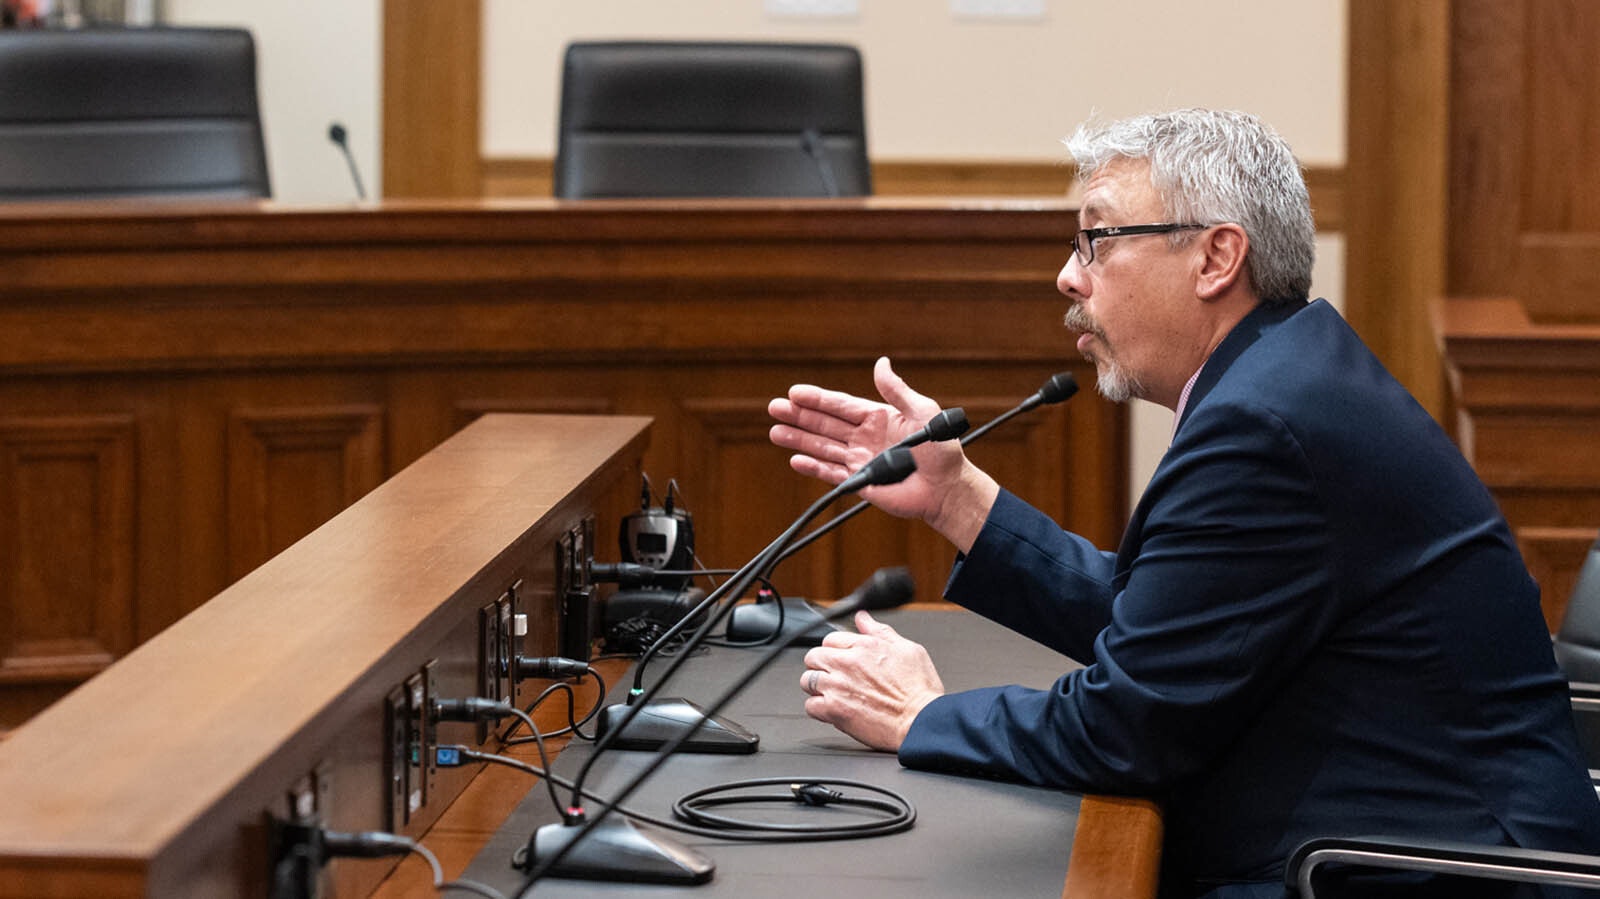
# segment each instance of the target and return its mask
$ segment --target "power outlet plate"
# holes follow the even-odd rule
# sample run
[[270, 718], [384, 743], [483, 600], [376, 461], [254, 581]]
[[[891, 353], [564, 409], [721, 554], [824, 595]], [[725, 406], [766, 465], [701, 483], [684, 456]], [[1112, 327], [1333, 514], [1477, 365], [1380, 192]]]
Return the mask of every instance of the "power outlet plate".
[[518, 580], [496, 601], [499, 639], [498, 651], [500, 662], [498, 666], [502, 679], [498, 698], [508, 700], [514, 705], [521, 708], [521, 697], [519, 687], [521, 676], [518, 660], [522, 642], [517, 632], [517, 620], [522, 611], [520, 600], [522, 581]]
[[407, 773], [406, 796], [404, 806], [407, 825], [414, 820], [427, 804], [435, 789], [437, 762], [435, 755], [437, 744], [437, 721], [431, 710], [438, 690], [434, 679], [436, 660], [429, 660], [418, 672], [407, 679], [402, 688], [406, 704], [406, 763], [404, 767]]
[[559, 655], [581, 661], [591, 659], [595, 620], [595, 590], [591, 580], [595, 525], [594, 516], [588, 516], [561, 536], [557, 543], [556, 587], [561, 607], [559, 645]]
[[[502, 598], [479, 609], [479, 634], [477, 695], [497, 701], [506, 697], [504, 692], [506, 661], [502, 648], [500, 608], [506, 600]], [[486, 742], [491, 731], [490, 722], [480, 721], [476, 723], [476, 738], [479, 745]]]
[[411, 742], [411, 719], [409, 699], [404, 687], [396, 687], [386, 698], [385, 721], [385, 770], [387, 786], [388, 831], [395, 833], [401, 832], [410, 820], [411, 770], [410, 748]]
[[437, 734], [438, 721], [432, 710], [439, 696], [436, 678], [437, 660], [431, 660], [424, 664], [420, 672], [423, 690], [423, 700], [421, 720], [421, 761], [420, 770], [422, 774], [423, 800], [424, 806], [437, 792], [436, 780], [438, 768], [436, 751], [438, 743]]

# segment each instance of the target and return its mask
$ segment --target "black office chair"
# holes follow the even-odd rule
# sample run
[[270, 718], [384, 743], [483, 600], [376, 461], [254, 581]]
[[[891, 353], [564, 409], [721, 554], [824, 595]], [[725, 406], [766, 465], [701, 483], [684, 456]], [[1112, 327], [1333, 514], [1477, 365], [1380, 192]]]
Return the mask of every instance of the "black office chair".
[[[1416, 839], [1323, 837], [1306, 841], [1293, 853], [1286, 865], [1285, 882], [1304, 899], [1315, 899], [1318, 877], [1339, 868], [1369, 870], [1422, 872], [1518, 883], [1600, 889], [1600, 856]], [[1558, 664], [1571, 682], [1572, 703], [1579, 737], [1593, 779], [1600, 766], [1600, 539], [1591, 548], [1575, 585], [1554, 644]], [[1340, 886], [1330, 890], [1340, 895]]]
[[1556, 635], [1554, 645], [1557, 662], [1570, 681], [1600, 684], [1600, 538], [1590, 548], [1573, 589], [1561, 625]]
[[[1307, 841], [1294, 852], [1286, 864], [1285, 885], [1302, 899], [1316, 899], [1318, 888], [1329, 887], [1322, 895], [1367, 896], [1372, 893], [1337, 882], [1336, 869], [1399, 871], [1452, 875], [1471, 881], [1491, 880], [1528, 884], [1600, 889], [1600, 857], [1569, 853], [1422, 840], [1398, 840], [1379, 838], [1318, 838]], [[1471, 895], [1470, 889], [1462, 882], [1455, 895]], [[1398, 896], [1407, 894], [1398, 887], [1382, 895]], [[1319, 876], [1336, 878], [1333, 884], [1319, 883]], [[1444, 894], [1436, 891], [1428, 896]]]
[[641, 197], [793, 197], [860, 196], [872, 193], [867, 154], [861, 56], [853, 46], [812, 44], [636, 42], [576, 43], [566, 48], [553, 191], [560, 198]]
[[177, 28], [115, 28], [111, 29], [0, 31], [0, 200], [84, 199], [135, 196], [238, 198], [271, 196], [257, 94], [254, 42], [249, 32], [237, 29]]

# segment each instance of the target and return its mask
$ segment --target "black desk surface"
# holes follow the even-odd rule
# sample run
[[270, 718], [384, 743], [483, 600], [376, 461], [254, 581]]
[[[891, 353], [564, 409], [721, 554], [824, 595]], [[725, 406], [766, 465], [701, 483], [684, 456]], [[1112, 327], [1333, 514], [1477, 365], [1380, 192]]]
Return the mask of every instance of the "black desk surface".
[[[762, 777], [854, 779], [891, 789], [907, 797], [917, 809], [916, 825], [907, 832], [872, 839], [774, 844], [725, 841], [678, 834], [673, 837], [711, 857], [718, 867], [711, 883], [690, 888], [543, 879], [529, 894], [542, 897], [666, 894], [751, 897], [796, 895], [796, 882], [803, 878], [806, 896], [929, 899], [944, 897], [1061, 895], [1080, 798], [1064, 792], [903, 769], [892, 755], [873, 752], [804, 714], [798, 681], [804, 649], [791, 649], [723, 713], [760, 735], [760, 751], [749, 756], [683, 755], [673, 758], [625, 804], [650, 815], [671, 819], [671, 802], [694, 789], [730, 781]], [[975, 615], [961, 611], [899, 611], [881, 616], [901, 633], [928, 646], [947, 689], [952, 691], [999, 683], [1046, 687], [1075, 663]], [[515, 895], [523, 880], [508, 862], [537, 826], [559, 820], [541, 783], [523, 801], [463, 875]], [[716, 649], [685, 664], [666, 693], [707, 704], [755, 661], [755, 650]], [[588, 786], [602, 794], [617, 788], [650, 757], [642, 752], [613, 752], [596, 765]], [[557, 760], [556, 771], [571, 776], [588, 756], [588, 744], [573, 744]], [[627, 689], [623, 683], [612, 690], [613, 702]]]

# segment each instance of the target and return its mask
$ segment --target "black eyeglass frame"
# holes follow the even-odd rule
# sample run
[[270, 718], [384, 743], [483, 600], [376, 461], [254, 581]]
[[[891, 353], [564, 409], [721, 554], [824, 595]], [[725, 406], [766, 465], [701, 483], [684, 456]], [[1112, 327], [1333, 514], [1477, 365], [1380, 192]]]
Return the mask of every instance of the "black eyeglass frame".
[[1074, 253], [1085, 268], [1095, 260], [1095, 242], [1104, 238], [1172, 233], [1183, 230], [1196, 230], [1208, 228], [1212, 226], [1195, 223], [1156, 223], [1148, 224], [1100, 227], [1079, 230], [1072, 239]]

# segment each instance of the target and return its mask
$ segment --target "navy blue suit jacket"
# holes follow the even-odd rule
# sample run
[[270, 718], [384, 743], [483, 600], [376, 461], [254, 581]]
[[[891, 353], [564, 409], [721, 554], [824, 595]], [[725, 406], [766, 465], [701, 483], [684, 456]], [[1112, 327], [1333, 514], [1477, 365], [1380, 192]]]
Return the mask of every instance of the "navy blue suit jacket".
[[1570, 851], [1600, 852], [1600, 811], [1577, 746], [1565, 682], [1556, 667], [1537, 592], [1493, 499], [1446, 435], [1375, 359], [1332, 307], [1322, 301], [1256, 309], [1219, 346], [1201, 370], [1173, 440], [1135, 510], [1119, 551], [1105, 553], [1004, 492], [970, 553], [958, 562], [947, 592], [951, 599], [1085, 663], [1044, 691], [1000, 686], [941, 697], [921, 711], [899, 753], [905, 766], [993, 776], [1077, 790], [1156, 796], [1166, 804], [1165, 893], [1202, 892], [1219, 884], [1256, 882], [1249, 895], [1278, 893], [1284, 859], [1302, 840], [1315, 835], [1412, 834]]

